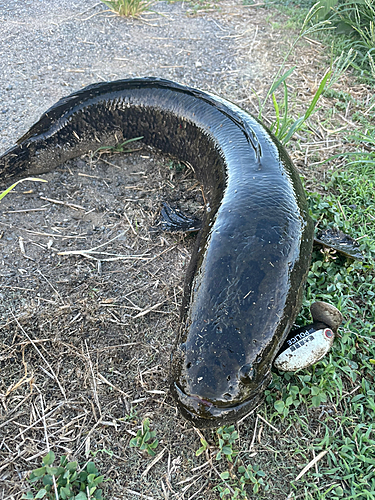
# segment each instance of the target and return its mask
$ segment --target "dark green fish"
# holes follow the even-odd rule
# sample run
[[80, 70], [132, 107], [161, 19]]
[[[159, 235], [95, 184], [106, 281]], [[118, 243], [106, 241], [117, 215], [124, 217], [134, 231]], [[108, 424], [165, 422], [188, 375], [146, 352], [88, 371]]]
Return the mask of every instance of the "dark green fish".
[[198, 236], [187, 274], [181, 316], [181, 325], [171, 363], [171, 390], [184, 416], [203, 427], [233, 421], [254, 407], [270, 379], [272, 363], [292, 326], [300, 307], [305, 280], [308, 271], [313, 241], [313, 225], [308, 213], [303, 189], [298, 174], [284, 149], [274, 136], [254, 118], [233, 104], [213, 95], [168, 81], [155, 78], [140, 78], [91, 85], [61, 100], [46, 112], [17, 143], [0, 157], [0, 174], [3, 181], [8, 177], [48, 171], [69, 159], [98, 148], [101, 144], [110, 145], [143, 135], [144, 142], [191, 164], [198, 180], [203, 186], [207, 201], [206, 216]]

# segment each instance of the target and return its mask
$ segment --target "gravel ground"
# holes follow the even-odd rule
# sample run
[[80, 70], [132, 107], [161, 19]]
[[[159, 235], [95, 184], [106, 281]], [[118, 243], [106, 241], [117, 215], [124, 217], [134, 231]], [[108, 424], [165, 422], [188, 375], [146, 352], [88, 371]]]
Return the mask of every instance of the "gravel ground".
[[[9, 0], [0, 2], [0, 152], [4, 151], [34, 123], [45, 110], [60, 98], [93, 82], [148, 75], [159, 76], [202, 88], [230, 95], [233, 88], [246, 86], [254, 80], [254, 75], [261, 76], [260, 68], [265, 66], [250, 54], [255, 33], [258, 44], [262, 30], [258, 32], [256, 9], [238, 10], [239, 6], [231, 4], [221, 6], [228, 15], [224, 17], [218, 10], [197, 16], [189, 15], [193, 10], [188, 4], [159, 2], [153, 5], [154, 12], [144, 13], [140, 19], [123, 19], [108, 11], [104, 4], [86, 0], [79, 1], [67, 0], [53, 3], [47, 0], [34, 0], [26, 1]], [[241, 62], [238, 57], [238, 40], [250, 53], [241, 50]], [[247, 26], [247, 17], [252, 19], [251, 25]]]

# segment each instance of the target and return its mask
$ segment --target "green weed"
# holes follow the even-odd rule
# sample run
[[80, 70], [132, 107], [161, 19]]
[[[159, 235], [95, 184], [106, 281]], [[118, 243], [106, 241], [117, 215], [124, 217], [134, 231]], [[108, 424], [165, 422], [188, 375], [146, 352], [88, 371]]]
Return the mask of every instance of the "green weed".
[[112, 11], [121, 16], [128, 17], [135, 17], [137, 16], [146, 10], [148, 10], [149, 6], [153, 3], [152, 1], [138, 0], [100, 0], [109, 7]]
[[375, 19], [375, 6], [373, 0], [352, 0], [343, 2], [333, 2], [330, 12], [330, 21], [336, 26], [338, 34], [343, 34], [345, 39], [345, 47], [356, 50], [356, 57], [353, 65], [359, 71], [375, 79], [375, 31], [374, 27]]
[[137, 419], [137, 410], [132, 406], [129, 413], [124, 416], [123, 420], [128, 421], [136, 421]]
[[250, 463], [245, 466], [239, 459], [239, 451], [234, 448], [239, 436], [234, 425], [229, 426], [222, 426], [216, 430], [216, 434], [218, 442], [218, 449], [209, 445], [205, 438], [199, 433], [202, 446], [196, 451], [196, 456], [201, 455], [204, 451], [210, 450], [212, 454], [216, 453], [216, 460], [221, 461], [224, 466], [228, 464], [229, 470], [218, 472], [221, 482], [213, 488], [219, 493], [219, 497], [224, 500], [229, 500], [248, 499], [246, 487], [251, 485], [253, 493], [257, 494], [261, 488], [267, 491], [268, 487], [263, 480], [265, 473], [255, 464]]
[[[93, 462], [88, 462], [82, 470], [78, 473], [78, 462], [68, 462], [66, 456], [61, 457], [59, 466], [52, 466], [56, 456], [51, 450], [42, 460], [42, 467], [34, 470], [30, 475], [29, 482], [33, 484], [41, 482], [42, 485], [35, 494], [31, 490], [22, 496], [23, 499], [32, 500], [45, 498], [50, 500], [59, 499], [85, 500], [89, 499], [104, 500], [101, 489], [98, 489], [98, 485], [103, 482], [104, 477], [100, 476]], [[35, 485], [33, 490], [38, 489]]]
[[156, 436], [156, 432], [150, 430], [150, 424], [149, 419], [145, 418], [142, 422], [141, 429], [138, 430], [136, 437], [131, 439], [129, 446], [138, 448], [142, 451], [146, 451], [150, 456], [155, 456], [155, 450], [158, 445], [158, 440], [153, 438], [157, 437]]
[[113, 456], [113, 452], [110, 450], [108, 450], [104, 448], [102, 449], [100, 449], [94, 452], [90, 450], [90, 453], [93, 457], [94, 458], [100, 453], [106, 454], [107, 455], [111, 458]]
[[252, 490], [254, 494], [257, 494], [261, 488], [265, 486], [263, 479], [265, 477], [265, 473], [256, 465], [248, 464], [247, 467], [242, 465], [238, 467], [238, 473], [241, 474], [240, 481], [244, 485], [249, 483], [252, 484]]
[[282, 82], [284, 91], [283, 102], [281, 106], [278, 104], [274, 91], [272, 94], [272, 99], [276, 115], [276, 119], [270, 128], [283, 144], [287, 144], [293, 135], [302, 128], [302, 127], [314, 111], [319, 98], [326, 88], [327, 84], [330, 80], [332, 75], [332, 70], [328, 71], [323, 78], [320, 83], [317, 91], [304, 115], [295, 120], [289, 115], [288, 92], [287, 86], [285, 81], [292, 72], [294, 68], [292, 70], [288, 70], [276, 83], [274, 89], [275, 91]]
[[197, 450], [195, 454], [197, 457], [199, 456], [206, 451], [209, 447], [209, 446], [206, 440], [202, 437], [200, 439], [202, 446]]
[[221, 479], [226, 483], [217, 485], [215, 488], [219, 493], [220, 498], [224, 500], [228, 500], [247, 499], [247, 495], [241, 482], [239, 487], [237, 482], [230, 484], [225, 481], [229, 478], [229, 472], [221, 473]]
[[356, 238], [364, 254], [368, 257], [375, 258], [375, 226], [374, 222], [375, 204], [374, 192], [375, 186], [375, 127], [367, 122], [367, 134], [355, 134], [350, 139], [356, 142], [359, 151], [336, 156], [348, 159], [343, 166], [333, 171], [324, 188], [330, 193], [323, 197], [317, 194], [311, 194], [309, 200], [312, 213], [319, 222], [319, 227], [323, 229], [329, 227], [336, 227]]
[[233, 461], [233, 457], [234, 457], [239, 453], [233, 450], [233, 445], [238, 438], [238, 433], [235, 429], [234, 425], [229, 426], [224, 426], [219, 428], [216, 432], [218, 437], [219, 445], [219, 450], [216, 456], [216, 460], [220, 460], [223, 455], [231, 462]]

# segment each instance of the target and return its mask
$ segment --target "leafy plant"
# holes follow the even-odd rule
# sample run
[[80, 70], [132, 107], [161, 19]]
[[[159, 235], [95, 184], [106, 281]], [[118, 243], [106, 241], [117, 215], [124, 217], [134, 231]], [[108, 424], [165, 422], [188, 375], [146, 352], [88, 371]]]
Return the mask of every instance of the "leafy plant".
[[[226, 459], [225, 464], [230, 463], [229, 469], [218, 473], [222, 481], [213, 488], [219, 492], [220, 499], [229, 500], [247, 499], [246, 485], [253, 484], [253, 493], [258, 493], [261, 487], [268, 491], [268, 485], [266, 485], [262, 479], [265, 475], [257, 465], [239, 465], [238, 460], [239, 452], [234, 449], [235, 442], [239, 437], [234, 425], [229, 426], [223, 426], [217, 429], [216, 433], [218, 440], [218, 446], [219, 450], [216, 454], [216, 460]], [[212, 453], [216, 448], [210, 447], [208, 443], [201, 433], [199, 433], [202, 446], [196, 452], [196, 456], [200, 455], [208, 449]]]
[[16, 182], [2, 192], [0, 194], [0, 201], [11, 191], [20, 183], [27, 181], [44, 182], [49, 182], [45, 180], [38, 178], [25, 178]]
[[200, 439], [202, 445], [195, 453], [197, 457], [199, 456], [206, 451], [209, 447], [207, 441], [203, 438]]
[[141, 429], [138, 430], [136, 437], [131, 439], [129, 445], [131, 447], [138, 447], [141, 451], [145, 451], [151, 456], [155, 456], [155, 450], [158, 445], [158, 440], [153, 438], [157, 437], [156, 436], [156, 432], [150, 430], [150, 423], [148, 417], [142, 421]]
[[137, 16], [143, 12], [148, 9], [149, 6], [153, 3], [152, 1], [138, 0], [100, 0], [109, 7], [112, 11], [121, 16], [128, 17], [133, 17]]
[[247, 499], [246, 485], [252, 484], [252, 492], [257, 495], [262, 487], [266, 492], [269, 488], [264, 482], [263, 477], [265, 477], [265, 473], [256, 465], [248, 464], [246, 467], [243, 465], [238, 466], [237, 471], [238, 476], [232, 474], [228, 471], [224, 471], [219, 475], [223, 482], [215, 487], [219, 493], [220, 498], [229, 500]]
[[231, 462], [233, 461], [233, 457], [239, 453], [233, 449], [232, 445], [233, 447], [234, 442], [238, 439], [238, 433], [235, 429], [234, 425], [229, 426], [224, 426], [219, 428], [216, 432], [218, 437], [219, 443], [219, 450], [216, 456], [216, 460], [220, 460], [223, 455]]
[[103, 482], [103, 476], [100, 476], [93, 462], [88, 462], [82, 470], [78, 473], [78, 462], [68, 462], [66, 456], [61, 457], [59, 466], [52, 466], [56, 456], [53, 451], [49, 451], [47, 455], [42, 460], [43, 466], [31, 472], [29, 479], [30, 483], [35, 484], [41, 481], [42, 485], [35, 495], [31, 490], [23, 495], [22, 499], [32, 500], [45, 498], [50, 500], [59, 499], [85, 500], [89, 499], [104, 500], [101, 489], [98, 489], [98, 485]]
[[337, 34], [343, 35], [343, 46], [346, 51], [350, 49], [355, 50], [355, 57], [352, 66], [356, 68], [360, 73], [375, 78], [375, 32], [374, 28], [375, 18], [375, 8], [373, 0], [319, 0], [322, 7], [317, 16], [320, 20], [324, 19], [329, 20], [336, 29]]
[[[219, 493], [220, 498], [224, 500], [229, 499], [227, 500], [247, 499], [247, 495], [243, 484], [240, 484], [240, 486], [236, 485], [237, 483], [230, 484], [224, 483], [215, 487]], [[229, 477], [229, 472], [221, 474], [223, 481]]]
[[[322, 402], [326, 402], [329, 396], [326, 388], [315, 384], [310, 384], [311, 379], [311, 375], [303, 375], [298, 377], [302, 386], [296, 385], [289, 383], [286, 386], [280, 385], [278, 375], [274, 373], [273, 376], [273, 381], [266, 393], [267, 402], [273, 402], [273, 406], [279, 415], [285, 418], [292, 409], [296, 409], [302, 402], [308, 406], [319, 407]], [[270, 394], [272, 394], [271, 388], [277, 388], [281, 393], [281, 399], [274, 400]]]
[[238, 467], [238, 471], [241, 475], [240, 482], [244, 484], [249, 483], [253, 484], [253, 494], [257, 494], [261, 488], [265, 485], [263, 479], [262, 479], [266, 474], [261, 470], [259, 466], [250, 464], [246, 467], [242, 465]]

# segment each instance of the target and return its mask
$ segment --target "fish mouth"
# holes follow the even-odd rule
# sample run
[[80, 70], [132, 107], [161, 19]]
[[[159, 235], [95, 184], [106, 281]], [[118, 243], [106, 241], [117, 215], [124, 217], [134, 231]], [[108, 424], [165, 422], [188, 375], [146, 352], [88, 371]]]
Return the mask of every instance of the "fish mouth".
[[262, 382], [255, 391], [243, 400], [232, 404], [224, 403], [218, 404], [195, 395], [187, 395], [174, 381], [171, 386], [171, 390], [175, 399], [178, 403], [179, 408], [184, 418], [192, 422], [193, 426], [199, 428], [210, 428], [234, 422], [238, 420], [247, 413], [254, 409], [262, 400], [264, 396], [264, 390], [270, 380], [270, 374]]

